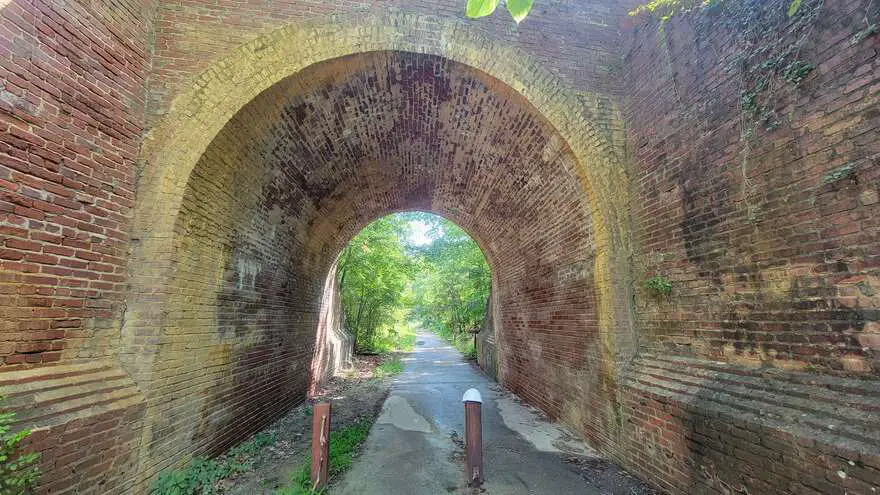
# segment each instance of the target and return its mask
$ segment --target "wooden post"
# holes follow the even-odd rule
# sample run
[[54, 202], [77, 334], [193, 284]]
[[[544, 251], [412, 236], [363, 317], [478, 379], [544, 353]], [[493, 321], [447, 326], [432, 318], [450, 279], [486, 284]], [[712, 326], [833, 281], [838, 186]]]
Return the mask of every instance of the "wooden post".
[[475, 389], [469, 389], [464, 395], [463, 400], [465, 407], [465, 421], [466, 463], [467, 467], [466, 476], [468, 480], [468, 486], [472, 487], [476, 487], [482, 484], [484, 477], [482, 457], [481, 407], [482, 400], [479, 392]]
[[313, 410], [313, 425], [312, 440], [311, 463], [311, 480], [314, 491], [320, 490], [326, 486], [329, 466], [329, 453], [331, 414], [331, 404], [328, 402], [321, 402], [314, 405]]

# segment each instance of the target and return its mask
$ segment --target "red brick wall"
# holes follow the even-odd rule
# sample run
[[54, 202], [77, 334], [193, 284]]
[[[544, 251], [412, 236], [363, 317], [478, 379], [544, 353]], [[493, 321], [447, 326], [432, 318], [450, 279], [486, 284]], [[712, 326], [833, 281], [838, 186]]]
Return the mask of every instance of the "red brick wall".
[[148, 34], [155, 2], [146, 0], [126, 2], [52, 2], [15, 0], [0, 6], [0, 371], [0, 394], [6, 396], [3, 406], [14, 409], [22, 423], [35, 428], [27, 447], [41, 452], [41, 491], [58, 492], [75, 488], [96, 493], [121, 493], [132, 486], [136, 469], [144, 397], [115, 362], [126, 278], [129, 223], [134, 196], [135, 168], [144, 122], [145, 82], [149, 68]]
[[154, 4], [149, 0], [81, 3], [14, 0], [0, 10], [0, 172], [0, 367], [115, 354], [124, 292], [130, 211], [134, 195], [135, 164], [144, 122], [144, 87], [149, 67], [147, 38]]
[[[620, 397], [622, 435], [616, 448], [621, 461], [639, 474], [674, 493], [867, 493], [880, 484], [876, 406], [880, 402], [875, 380], [880, 371], [878, 220], [880, 61], [878, 36], [852, 41], [868, 20], [876, 23], [880, 12], [871, 2], [826, 1], [799, 51], [799, 58], [816, 66], [798, 86], [776, 81], [768, 104], [777, 110], [780, 126], [772, 131], [763, 122], [752, 136], [743, 138], [742, 83], [736, 36], [724, 24], [731, 18], [719, 9], [674, 19], [661, 32], [643, 16], [636, 18], [625, 45], [625, 115], [633, 163], [635, 236], [640, 249], [636, 268], [638, 325], [642, 348]], [[760, 17], [758, 30], [767, 35], [753, 47], [772, 46], [791, 23], [785, 12], [789, 2], [776, 1], [761, 4], [775, 15]], [[648, 277], [660, 274], [674, 284], [670, 296], [658, 296], [641, 286]], [[803, 2], [805, 13], [818, 2]]]
[[[685, 20], [667, 25], [668, 55], [654, 25], [639, 25], [627, 50], [630, 72], [626, 110], [631, 147], [635, 160], [635, 228], [642, 250], [641, 281], [654, 274], [666, 275], [673, 283], [672, 296], [658, 300], [642, 289], [637, 304], [645, 345], [657, 351], [760, 366], [880, 375], [880, 360], [874, 328], [880, 315], [877, 201], [880, 152], [878, 98], [878, 36], [854, 44], [850, 39], [865, 26], [866, 3], [826, 1], [801, 51], [800, 58], [817, 66], [797, 87], [776, 81], [774, 101], [782, 125], [772, 132], [760, 124], [753, 138], [740, 140], [740, 84], [737, 71], [730, 69], [733, 55], [729, 34], [722, 28], [693, 27]], [[834, 172], [850, 170], [835, 180]], [[769, 32], [783, 29], [768, 25]]]
[[[671, 493], [869, 492], [878, 482], [878, 275], [878, 36], [851, 41], [878, 13], [872, 2], [827, 0], [800, 53], [817, 67], [797, 88], [774, 88], [781, 127], [741, 140], [741, 89], [734, 69], [733, 34], [723, 27], [704, 32], [697, 17], [671, 21], [662, 38], [642, 17], [628, 22], [621, 2], [539, 1], [536, 12], [517, 28], [503, 12], [466, 26], [509, 42], [560, 79], [543, 77], [531, 91], [572, 93], [594, 112], [584, 124], [584, 142], [613, 144], [601, 153], [620, 153], [618, 107], [626, 121], [629, 184], [593, 183], [595, 196], [621, 195], [631, 187], [635, 299], [626, 294], [627, 273], [614, 271], [615, 281], [597, 281], [595, 238], [622, 240], [602, 228], [628, 233], [627, 212], [597, 210], [576, 167], [608, 166], [603, 155], [580, 165], [554, 126], [515, 91], [479, 71], [439, 58], [383, 52], [324, 63], [270, 89], [230, 121], [202, 156], [192, 176], [168, 187], [187, 190], [174, 226], [171, 263], [155, 267], [163, 287], [137, 287], [139, 301], [160, 301], [131, 326], [137, 367], [147, 405], [129, 378], [117, 407], [125, 421], [106, 421], [100, 410], [49, 418], [34, 444], [46, 453], [48, 488], [67, 485], [102, 492], [140, 482], [196, 453], [218, 452], [270, 421], [301, 399], [308, 387], [323, 285], [335, 254], [358, 229], [381, 214], [414, 207], [444, 214], [475, 235], [493, 266], [498, 375], [505, 385], [584, 434], [594, 446]], [[53, 3], [14, 1], [0, 10], [0, 126], [0, 356], [8, 387], [117, 355], [139, 147], [145, 130], [154, 129], [177, 95], [196, 84], [198, 75], [241, 44], [293, 22], [332, 22], [392, 8], [462, 20], [462, 1], [321, 3], [155, 2], [136, 2]], [[634, 315], [641, 352], [631, 363], [630, 342], [606, 338], [598, 305], [604, 293], [615, 295], [605, 313]], [[654, 297], [641, 283], [657, 273], [673, 281], [670, 297]], [[137, 451], [109, 466], [103, 447]], [[27, 390], [17, 393], [15, 407], [27, 407]], [[47, 418], [37, 403], [27, 414]], [[760, 3], [784, 11], [785, 1]], [[770, 41], [780, 25], [764, 27]], [[78, 399], [78, 386], [61, 387]], [[609, 227], [596, 213], [616, 218]]]
[[[336, 22], [344, 22], [344, 15], [359, 15], [397, 10], [465, 21], [464, 2], [457, 0], [402, 0], [321, 2], [275, 1], [269, 9], [261, 3], [224, 0], [209, 3], [198, 0], [170, 0], [162, 2], [156, 29], [155, 77], [151, 78], [149, 113], [152, 121], [162, 116], [174, 95], [182, 89], [198, 74], [227, 52], [244, 43], [287, 24], [312, 21], [327, 22], [332, 15], [340, 15]], [[547, 0], [536, 3], [533, 14], [517, 27], [503, 7], [490, 17], [468, 22], [475, 33], [486, 32], [509, 41], [511, 45], [540, 61], [544, 67], [575, 87], [597, 92], [613, 92], [618, 86], [609, 82], [609, 68], [619, 45], [618, 20], [634, 2], [584, 2], [573, 0]]]
[[18, 422], [27, 426], [32, 432], [23, 443], [23, 450], [39, 452], [40, 491], [44, 493], [60, 493], [72, 490], [105, 494], [130, 492], [135, 479], [144, 408], [143, 397], [132, 380], [112, 358], [105, 360], [91, 360], [77, 364], [61, 364], [15, 370], [0, 372], [0, 390], [3, 396], [2, 408], [14, 411]]

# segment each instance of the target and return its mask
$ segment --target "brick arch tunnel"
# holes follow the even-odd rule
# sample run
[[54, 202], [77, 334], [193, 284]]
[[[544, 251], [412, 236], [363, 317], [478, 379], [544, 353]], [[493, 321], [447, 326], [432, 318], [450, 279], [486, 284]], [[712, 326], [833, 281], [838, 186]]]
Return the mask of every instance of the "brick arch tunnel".
[[154, 385], [149, 392], [141, 462], [168, 462], [170, 453], [184, 450], [217, 453], [266, 424], [303, 397], [316, 373], [311, 359], [324, 343], [316, 338], [327, 276], [337, 255], [351, 237], [373, 219], [391, 212], [416, 209], [448, 217], [475, 237], [492, 264], [499, 379], [515, 391], [580, 430], [593, 418], [585, 417], [584, 389], [597, 389], [603, 365], [594, 269], [596, 252], [590, 196], [579, 179], [577, 158], [559, 133], [525, 98], [497, 79], [475, 68], [437, 56], [403, 51], [378, 51], [341, 57], [314, 64], [268, 88], [239, 110], [211, 141], [191, 172], [174, 223], [168, 295], [162, 302], [163, 330], [147, 374]]
[[[42, 492], [143, 493], [158, 473], [202, 454], [217, 453], [284, 413], [325, 370], [331, 272], [336, 251], [367, 222], [389, 212], [416, 209], [446, 216], [476, 237], [493, 267], [493, 317], [499, 380], [576, 431], [600, 454], [668, 493], [871, 493], [880, 487], [880, 299], [878, 267], [878, 37], [864, 24], [877, 13], [876, 2], [804, 1], [797, 19], [813, 19], [795, 52], [805, 74], [768, 86], [780, 121], [750, 129], [743, 119], [743, 75], [772, 61], [758, 57], [737, 70], [744, 49], [730, 39], [791, 33], [790, 1], [734, 2], [665, 22], [626, 14], [638, 2], [543, 0], [515, 30], [506, 15], [465, 21], [460, 0], [331, 2], [146, 1], [66, 2], [0, 1], [0, 393], [24, 426], [36, 428], [27, 447], [42, 453]], [[757, 10], [747, 33], [737, 33], [734, 4]], [[671, 293], [649, 288], [650, 281], [672, 283]]]

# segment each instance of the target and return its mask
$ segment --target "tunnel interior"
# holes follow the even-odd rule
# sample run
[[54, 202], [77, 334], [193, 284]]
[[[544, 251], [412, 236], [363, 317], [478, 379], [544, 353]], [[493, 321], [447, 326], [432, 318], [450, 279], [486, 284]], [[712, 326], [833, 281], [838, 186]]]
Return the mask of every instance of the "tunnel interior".
[[493, 266], [493, 329], [497, 337], [500, 379], [530, 385], [513, 390], [581, 430], [583, 405], [571, 402], [589, 382], [567, 378], [598, 375], [598, 330], [592, 272], [592, 223], [589, 199], [575, 174], [576, 158], [553, 127], [523, 98], [501, 82], [473, 68], [435, 56], [395, 51], [382, 51], [343, 57], [314, 65], [264, 91], [230, 120], [207, 148], [190, 177], [174, 229], [175, 269], [170, 285], [166, 331], [152, 371], [155, 380], [169, 385], [156, 387], [148, 402], [158, 419], [146, 439], [150, 455], [158, 460], [184, 445], [216, 454], [302, 400], [316, 371], [312, 367], [318, 322], [334, 321], [321, 313], [334, 260], [349, 239], [373, 219], [395, 211], [418, 210], [444, 215], [472, 234]]

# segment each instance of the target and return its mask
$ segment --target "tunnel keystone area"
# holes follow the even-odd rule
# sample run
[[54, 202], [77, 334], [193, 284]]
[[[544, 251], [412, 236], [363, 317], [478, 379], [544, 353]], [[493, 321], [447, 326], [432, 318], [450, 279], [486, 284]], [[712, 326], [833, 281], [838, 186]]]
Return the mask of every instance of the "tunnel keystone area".
[[474, 237], [492, 268], [492, 293], [484, 325], [476, 337], [480, 367], [503, 387], [581, 436], [589, 447], [666, 494], [872, 493], [880, 488], [880, 51], [880, 5], [870, 0], [803, 0], [790, 16], [791, 2], [734, 0], [661, 18], [649, 12], [629, 16], [638, 1], [536, 0], [534, 9], [520, 25], [499, 14], [474, 21], [464, 16], [464, 0], [245, 2], [226, 0], [119, 0], [111, 2], [6, 1], [0, 3], [0, 390], [0, 411], [16, 411], [19, 426], [34, 429], [24, 447], [41, 454], [41, 493], [147, 493], [156, 476], [197, 456], [221, 454], [297, 406], [353, 352], [341, 315], [335, 260], [348, 241], [369, 222], [393, 212], [422, 211], [446, 217]]

